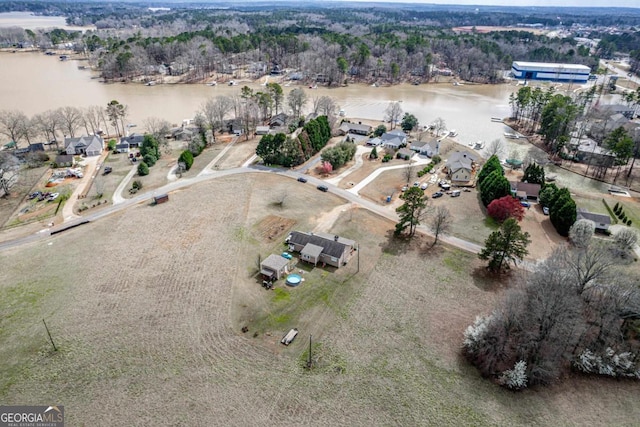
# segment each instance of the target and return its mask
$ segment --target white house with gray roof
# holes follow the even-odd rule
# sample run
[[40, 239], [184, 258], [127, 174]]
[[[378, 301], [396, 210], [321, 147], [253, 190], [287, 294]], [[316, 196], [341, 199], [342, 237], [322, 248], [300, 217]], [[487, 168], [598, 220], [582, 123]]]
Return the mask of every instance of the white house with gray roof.
[[97, 156], [101, 154], [104, 149], [104, 142], [102, 138], [96, 135], [89, 136], [84, 136], [76, 138], [65, 138], [64, 145], [66, 154], [71, 155], [76, 155]]
[[396, 149], [396, 150], [400, 148], [407, 143], [407, 135], [401, 130], [392, 130], [394, 131], [387, 132], [381, 135], [380, 139], [382, 140], [382, 145], [387, 148]]

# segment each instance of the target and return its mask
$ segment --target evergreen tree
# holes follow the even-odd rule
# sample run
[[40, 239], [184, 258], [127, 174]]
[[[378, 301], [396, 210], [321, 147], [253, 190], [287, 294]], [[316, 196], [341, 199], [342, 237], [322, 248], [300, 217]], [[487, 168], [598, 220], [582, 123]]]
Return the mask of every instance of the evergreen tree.
[[479, 254], [479, 258], [485, 260], [489, 260], [489, 268], [495, 272], [501, 272], [503, 268], [508, 269], [510, 262], [516, 263], [524, 258], [528, 253], [527, 246], [530, 242], [530, 235], [526, 232], [522, 232], [517, 220], [513, 218], [508, 218], [502, 225], [499, 231], [492, 232], [485, 242], [485, 247]]
[[477, 179], [477, 183], [481, 186], [485, 178], [489, 175], [496, 170], [500, 170], [502, 175], [504, 174], [504, 170], [503, 170], [498, 157], [493, 154], [487, 161], [479, 173]]
[[421, 218], [427, 203], [424, 193], [419, 187], [411, 187], [401, 196], [405, 202], [402, 206], [398, 207], [396, 210], [400, 215], [400, 219], [395, 228], [394, 235], [399, 236], [408, 226], [409, 228], [408, 236], [412, 237], [415, 233], [416, 228], [420, 223]]
[[531, 163], [525, 170], [522, 180], [524, 182], [535, 184], [539, 184], [544, 187], [545, 181], [545, 176], [544, 167], [540, 166], [535, 163]]
[[511, 194], [511, 187], [509, 181], [503, 176], [501, 168], [500, 170], [495, 170], [485, 178], [483, 182], [480, 186], [480, 193], [481, 199], [484, 205], [487, 206], [494, 200]]

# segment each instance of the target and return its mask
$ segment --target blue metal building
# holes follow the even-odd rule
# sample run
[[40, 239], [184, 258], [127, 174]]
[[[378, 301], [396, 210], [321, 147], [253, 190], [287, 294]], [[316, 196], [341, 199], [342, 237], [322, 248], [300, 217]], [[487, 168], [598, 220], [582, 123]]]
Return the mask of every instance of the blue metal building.
[[515, 61], [512, 64], [512, 74], [516, 79], [527, 80], [537, 80], [561, 82], [582, 84], [587, 82], [591, 71], [589, 67], [584, 65], [574, 64], [547, 63]]

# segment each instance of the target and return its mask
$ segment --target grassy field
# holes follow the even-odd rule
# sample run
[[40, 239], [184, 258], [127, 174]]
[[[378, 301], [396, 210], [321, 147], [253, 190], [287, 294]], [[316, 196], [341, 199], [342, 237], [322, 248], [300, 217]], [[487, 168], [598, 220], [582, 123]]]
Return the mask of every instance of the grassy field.
[[[358, 240], [360, 257], [339, 270], [303, 267], [305, 280], [298, 288], [286, 288], [280, 283], [274, 291], [263, 290], [255, 274], [257, 257], [282, 252], [282, 237], [288, 230], [273, 234], [264, 231], [265, 218], [280, 218], [293, 229], [307, 231], [326, 223], [326, 214], [345, 203], [335, 196], [269, 173], [228, 177], [173, 193], [169, 203], [152, 207], [143, 205], [44, 240], [4, 252], [0, 264], [0, 400], [4, 405], [30, 402], [64, 404], [69, 426], [152, 425], [196, 426], [413, 425], [461, 426], [634, 425], [639, 417], [637, 383], [575, 376], [555, 386], [512, 394], [486, 381], [459, 356], [463, 331], [477, 315], [489, 312], [505, 290], [485, 277], [483, 265], [473, 255], [441, 246], [428, 250], [429, 238], [416, 238], [409, 244], [389, 238], [394, 225], [360, 209], [344, 209], [331, 226], [331, 232]], [[288, 348], [277, 343], [291, 325], [300, 328], [300, 337]], [[308, 371], [303, 368], [310, 333], [314, 338], [315, 369]], [[59, 350], [53, 353], [41, 320], [45, 319]]]

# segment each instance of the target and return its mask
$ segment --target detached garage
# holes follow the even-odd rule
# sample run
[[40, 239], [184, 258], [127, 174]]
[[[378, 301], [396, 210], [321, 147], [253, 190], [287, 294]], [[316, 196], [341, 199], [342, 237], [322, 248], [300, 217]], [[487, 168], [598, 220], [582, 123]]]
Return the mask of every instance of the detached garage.
[[289, 269], [289, 260], [288, 260], [280, 255], [270, 254], [265, 260], [260, 263], [260, 272], [266, 279], [273, 280], [279, 280], [283, 276], [288, 273]]

